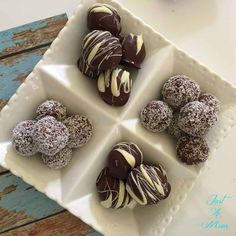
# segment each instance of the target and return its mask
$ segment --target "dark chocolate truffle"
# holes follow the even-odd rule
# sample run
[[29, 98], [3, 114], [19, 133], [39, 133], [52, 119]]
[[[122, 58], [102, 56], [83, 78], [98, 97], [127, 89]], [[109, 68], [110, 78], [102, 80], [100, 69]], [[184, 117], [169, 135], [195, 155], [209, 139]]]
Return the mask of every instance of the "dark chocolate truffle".
[[108, 31], [114, 35], [116, 36], [120, 34], [121, 29], [121, 25], [120, 23], [121, 19], [115, 8], [107, 4], [99, 3], [95, 3], [90, 9], [88, 13], [87, 20], [87, 24], [88, 28], [90, 31], [97, 30]]
[[36, 122], [32, 120], [21, 121], [13, 130], [12, 133], [12, 144], [15, 149], [17, 153], [23, 156], [31, 156], [37, 153], [37, 147], [32, 137], [32, 131], [34, 128]]
[[181, 108], [178, 121], [178, 125], [180, 128], [182, 130], [189, 135], [193, 136], [197, 136], [200, 137], [206, 135], [206, 134], [209, 130], [209, 129], [215, 125], [218, 119], [217, 115], [214, 111], [213, 109], [201, 102], [195, 101], [187, 104], [182, 108]]
[[122, 64], [140, 69], [141, 67], [141, 63], [143, 62], [146, 55], [145, 47], [142, 35], [135, 35], [131, 33], [130, 34], [126, 36], [121, 39], [122, 51]]
[[132, 80], [131, 80], [129, 72], [126, 71], [121, 69], [115, 69], [113, 70], [108, 70], [100, 74], [99, 79], [98, 77], [97, 85], [99, 93], [102, 98], [107, 104], [115, 106], [122, 106], [126, 104], [130, 96], [132, 85]]
[[54, 155], [53, 156], [49, 156], [44, 154], [42, 154], [42, 159], [44, 163], [44, 164], [53, 169], [60, 169], [68, 165], [72, 158], [72, 149], [65, 147]]
[[56, 120], [53, 116], [47, 116], [37, 121], [33, 129], [32, 136], [38, 148], [38, 151], [44, 154], [52, 156], [54, 155], [65, 147], [67, 143], [69, 136], [69, 132], [66, 126], [62, 123]]
[[99, 196], [101, 205], [106, 208], [115, 208], [115, 209], [128, 207], [133, 204], [133, 200], [132, 199], [129, 195], [126, 190], [125, 183], [121, 180], [112, 177], [109, 173], [109, 171], [107, 167], [101, 171], [96, 181], [96, 184], [98, 195]]
[[219, 112], [220, 108], [220, 103], [218, 99], [212, 94], [208, 93], [202, 93], [199, 98], [198, 100], [203, 103], [211, 107], [215, 112]]
[[123, 142], [122, 142], [113, 146], [112, 150], [111, 151], [108, 156], [108, 166], [110, 174], [114, 177], [117, 178], [125, 180], [127, 179], [130, 172], [133, 168], [139, 166], [143, 161], [143, 155], [141, 151], [137, 145], [133, 143]]
[[66, 108], [64, 105], [57, 101], [53, 100], [48, 100], [46, 101], [40, 105], [39, 106], [36, 111], [37, 119], [40, 119], [46, 116], [52, 116], [58, 120], [59, 121], [63, 121], [66, 117]]
[[174, 109], [178, 109], [190, 102], [198, 100], [198, 98], [200, 94], [200, 88], [196, 81], [192, 80], [188, 76], [184, 75], [176, 75], [167, 80], [164, 85], [162, 89], [163, 100], [168, 104]]
[[141, 124], [147, 129], [152, 132], [161, 132], [167, 129], [167, 128], [170, 124], [173, 116], [172, 109], [164, 102], [154, 100], [150, 102], [142, 109], [140, 118], [141, 120]]
[[159, 201], [164, 199], [168, 197], [171, 189], [170, 183], [169, 185], [165, 171], [160, 165], [152, 166], [141, 164], [140, 166], [133, 169], [130, 174], [127, 181], [126, 186], [127, 191], [133, 199], [142, 205], [148, 205], [157, 204]]
[[174, 138], [179, 138], [184, 135], [187, 135], [179, 128], [178, 123], [179, 112], [174, 112], [173, 115], [173, 117], [170, 124], [167, 129], [167, 131], [170, 135], [176, 137]]
[[87, 117], [79, 115], [75, 115], [68, 117], [64, 122], [65, 126], [68, 128], [69, 132], [69, 139], [67, 145], [68, 147], [72, 148], [76, 148], [84, 146], [90, 139], [92, 135], [93, 129], [92, 125], [90, 121]]
[[120, 42], [119, 44], [119, 39], [111, 35], [111, 33], [107, 31], [103, 31], [95, 30], [91, 32], [84, 38], [82, 46], [82, 56], [86, 64], [93, 70], [105, 70], [110, 69], [115, 67], [120, 63], [122, 55], [122, 50]]
[[88, 77], [91, 78], [95, 79], [98, 78], [98, 77], [100, 73], [100, 71], [91, 69], [86, 63], [83, 58], [84, 57], [80, 57], [77, 62], [77, 66], [81, 72], [82, 73]]
[[177, 143], [177, 156], [180, 160], [188, 165], [198, 164], [199, 163], [204, 162], [206, 161], [209, 154], [209, 148], [207, 143], [203, 138], [197, 137], [184, 136], [180, 138]]

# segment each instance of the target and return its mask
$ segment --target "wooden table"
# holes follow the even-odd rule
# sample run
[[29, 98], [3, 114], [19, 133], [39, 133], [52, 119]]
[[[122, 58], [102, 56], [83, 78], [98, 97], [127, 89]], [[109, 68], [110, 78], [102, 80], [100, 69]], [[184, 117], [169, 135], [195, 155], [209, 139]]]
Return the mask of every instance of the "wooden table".
[[[102, 234], [97, 233], [89, 226], [65, 210], [56, 203], [48, 198], [43, 194], [39, 192], [19, 178], [13, 175], [9, 172], [5, 170], [0, 165], [0, 235], [5, 236], [24, 236], [28, 235], [33, 236], [44, 236], [75, 235], [98, 236]], [[8, 100], [15, 92], [18, 87], [24, 80], [41, 58], [43, 54], [48, 48], [53, 40], [65, 24], [68, 17], [64, 14], [53, 17], [1, 32], [0, 33], [0, 109], [6, 104]]]

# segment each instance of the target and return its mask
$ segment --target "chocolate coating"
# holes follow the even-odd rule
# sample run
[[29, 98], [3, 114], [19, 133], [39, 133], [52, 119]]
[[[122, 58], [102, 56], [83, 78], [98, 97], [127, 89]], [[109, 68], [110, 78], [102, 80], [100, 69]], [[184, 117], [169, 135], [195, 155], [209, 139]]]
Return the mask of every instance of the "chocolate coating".
[[169, 185], [165, 171], [160, 165], [152, 166], [142, 164], [138, 167], [133, 169], [130, 174], [127, 181], [126, 186], [127, 191], [133, 199], [142, 205], [148, 205], [157, 204], [159, 201], [164, 199], [168, 197], [171, 189], [170, 183]]
[[68, 165], [72, 158], [72, 149], [65, 147], [54, 155], [53, 156], [49, 156], [44, 154], [42, 154], [42, 159], [44, 163], [44, 164], [53, 169], [59, 169], [63, 168]]
[[167, 128], [170, 124], [173, 116], [172, 109], [164, 102], [154, 100], [150, 102], [142, 109], [140, 117], [141, 123], [145, 128], [152, 132], [161, 132], [167, 129]]
[[37, 153], [37, 147], [32, 137], [32, 131], [34, 128], [36, 122], [32, 120], [25, 120], [27, 121], [23, 121], [16, 125], [12, 132], [12, 144], [17, 153], [23, 156], [31, 156]]
[[64, 122], [65, 126], [68, 128], [69, 132], [69, 139], [67, 145], [68, 147], [72, 148], [76, 148], [84, 146], [90, 139], [92, 136], [93, 129], [92, 125], [90, 121], [87, 117], [79, 115], [75, 115], [68, 117]]
[[100, 71], [98, 70], [94, 70], [88, 66], [86, 62], [84, 61], [83, 57], [80, 57], [77, 62], [77, 66], [81, 72], [82, 73], [88, 77], [91, 78], [95, 79], [98, 78], [98, 77], [100, 73]]
[[175, 137], [176, 138], [180, 138], [182, 136], [187, 135], [179, 128], [178, 123], [179, 112], [174, 112], [173, 115], [173, 117], [170, 124], [167, 129], [168, 134], [170, 134], [170, 135]]
[[122, 106], [126, 104], [130, 96], [132, 85], [132, 80], [131, 80], [129, 72], [126, 71], [121, 69], [115, 69], [113, 70], [108, 70], [100, 74], [97, 83], [98, 90], [101, 97], [107, 104], [115, 106]]
[[200, 88], [196, 81], [192, 80], [188, 76], [184, 75], [176, 75], [167, 80], [163, 86], [162, 90], [163, 100], [164, 101], [168, 104], [174, 109], [179, 109], [186, 104], [190, 102], [198, 100], [199, 94], [200, 96]]
[[101, 205], [106, 208], [115, 208], [115, 209], [128, 207], [133, 204], [133, 200], [132, 199], [127, 192], [125, 187], [125, 183], [121, 180], [112, 177], [109, 173], [109, 171], [107, 167], [101, 171], [96, 181], [96, 185], [98, 196], [99, 196]]
[[108, 166], [110, 174], [113, 177], [125, 180], [127, 179], [130, 172], [133, 168], [139, 166], [143, 161], [143, 155], [141, 151], [137, 145], [133, 143], [123, 142], [122, 142], [113, 146], [113, 147], [111, 151], [108, 156]]
[[83, 57], [86, 64], [93, 70], [107, 70], [115, 67], [120, 63], [122, 55], [122, 50], [120, 42], [119, 44], [119, 39], [113, 36], [110, 32], [106, 31], [103, 31], [95, 30], [91, 32], [84, 38], [82, 45], [82, 57]]
[[120, 23], [121, 19], [116, 9], [108, 4], [96, 3], [90, 9], [88, 13], [87, 20], [87, 26], [90, 31], [97, 30], [108, 31], [114, 35], [115, 36], [119, 35], [119, 34], [121, 30], [121, 25]]
[[177, 153], [177, 157], [183, 162], [188, 165], [192, 165], [204, 162], [207, 160], [209, 153], [209, 148], [207, 143], [204, 138], [196, 137], [184, 136], [180, 138], [177, 143], [177, 149], [176, 147]]
[[215, 112], [219, 112], [220, 108], [220, 102], [213, 94], [207, 93], [202, 93], [199, 98], [198, 101], [199, 101], [211, 107]]
[[126, 36], [121, 39], [122, 51], [122, 64], [140, 69], [141, 68], [141, 64], [144, 60], [146, 55], [146, 52], [144, 42], [142, 36], [143, 35], [135, 35], [131, 33], [130, 34]]
[[66, 108], [64, 105], [57, 101], [53, 100], [48, 100], [39, 105], [36, 111], [37, 118], [38, 120], [46, 116], [52, 116], [58, 120], [59, 121], [63, 121], [66, 117]]
[[197, 136], [200, 137], [206, 135], [206, 134], [209, 130], [209, 129], [215, 125], [218, 119], [217, 115], [212, 108], [211, 108], [203, 103], [196, 101], [195, 102], [191, 102], [187, 104], [182, 108], [181, 108], [178, 121], [178, 125], [180, 128], [182, 130], [189, 135], [193, 136]]
[[53, 116], [47, 116], [37, 121], [33, 129], [32, 136], [38, 148], [38, 151], [44, 154], [52, 156], [54, 155], [65, 147], [67, 143], [69, 136], [69, 132], [66, 126], [62, 123], [56, 120]]

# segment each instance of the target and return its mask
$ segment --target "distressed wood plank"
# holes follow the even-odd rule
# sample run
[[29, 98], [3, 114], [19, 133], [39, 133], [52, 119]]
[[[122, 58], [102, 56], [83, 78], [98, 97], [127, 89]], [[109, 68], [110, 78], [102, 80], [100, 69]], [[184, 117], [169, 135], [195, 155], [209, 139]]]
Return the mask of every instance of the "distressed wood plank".
[[4, 57], [10, 54], [19, 52], [34, 47], [51, 43], [56, 37], [67, 21], [67, 17], [66, 14], [56, 16], [52, 17], [42, 20], [34, 22], [17, 27], [4, 31], [0, 32], [0, 57]]
[[0, 107], [3, 107], [6, 103], [9, 98], [14, 94], [16, 90], [25, 79], [35, 66], [41, 58], [42, 56], [48, 48], [48, 46], [47, 46], [40, 48], [32, 50], [32, 51], [19, 54], [0, 60]]
[[57, 236], [82, 236], [87, 234], [88, 233], [93, 231], [93, 229], [89, 226], [85, 224], [79, 219], [72, 215], [68, 212], [63, 212], [63, 213], [55, 215], [51, 217], [22, 227], [2, 234], [2, 236], [28, 236], [26, 235], [35, 236], [52, 236], [50, 235]]
[[19, 178], [15, 176], [10, 173], [7, 173], [0, 176], [0, 233], [7, 230], [20, 225], [32, 222], [39, 219], [46, 217], [59, 212], [63, 211], [63, 208], [53, 201], [48, 198], [43, 194], [39, 192]]

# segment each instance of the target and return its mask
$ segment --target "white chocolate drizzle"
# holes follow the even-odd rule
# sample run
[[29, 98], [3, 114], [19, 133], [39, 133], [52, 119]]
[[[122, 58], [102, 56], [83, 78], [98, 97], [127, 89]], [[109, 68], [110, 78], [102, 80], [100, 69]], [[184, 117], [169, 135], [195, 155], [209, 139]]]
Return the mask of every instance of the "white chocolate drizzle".
[[103, 73], [101, 73], [98, 79], [98, 91], [104, 93], [106, 90], [106, 88], [110, 88], [111, 90], [112, 95], [115, 97], [119, 97], [121, 93], [121, 89], [124, 93], [130, 93], [131, 91], [132, 85], [132, 81], [129, 76], [130, 74], [126, 71], [118, 68], [113, 70], [108, 70]]
[[[139, 168], [135, 168], [131, 173], [129, 177], [130, 178], [127, 183], [126, 186], [127, 191], [133, 199], [142, 205], [146, 205], [150, 203], [150, 202], [155, 203], [156, 203], [161, 200], [164, 199], [169, 192], [169, 183], [168, 185], [166, 174], [164, 170], [160, 165], [156, 166], [146, 166], [142, 164], [141, 164]], [[133, 188], [134, 184], [135, 186], [133, 190]]]
[[97, 184], [99, 185], [100, 180], [105, 177], [105, 182], [104, 189], [100, 191], [98, 191], [99, 194], [104, 196], [104, 200], [100, 201], [101, 205], [106, 208], [116, 208], [114, 209], [129, 207], [133, 205], [134, 204], [132, 200], [126, 191], [126, 187], [124, 182], [121, 180], [115, 179], [114, 178], [112, 183], [111, 181], [112, 177], [108, 177], [107, 174], [107, 169], [104, 169], [100, 174], [98, 178], [97, 179]]
[[[83, 43], [83, 47], [82, 51], [83, 57], [85, 61], [89, 66], [93, 64], [93, 62], [97, 59], [99, 59], [99, 63], [97, 67], [98, 71], [99, 70], [103, 62], [113, 57], [121, 57], [122, 55], [121, 50], [121, 46], [119, 42], [118, 38], [112, 36], [110, 32], [106, 31], [95, 30], [91, 32], [84, 38]], [[118, 53], [114, 53], [117, 51], [118, 49]], [[119, 53], [119, 49], [120, 47], [120, 51]]]
[[132, 33], [129, 34], [129, 35], [132, 39], [136, 41], [136, 55], [138, 55], [141, 50], [144, 43], [142, 35], [135, 35]]

